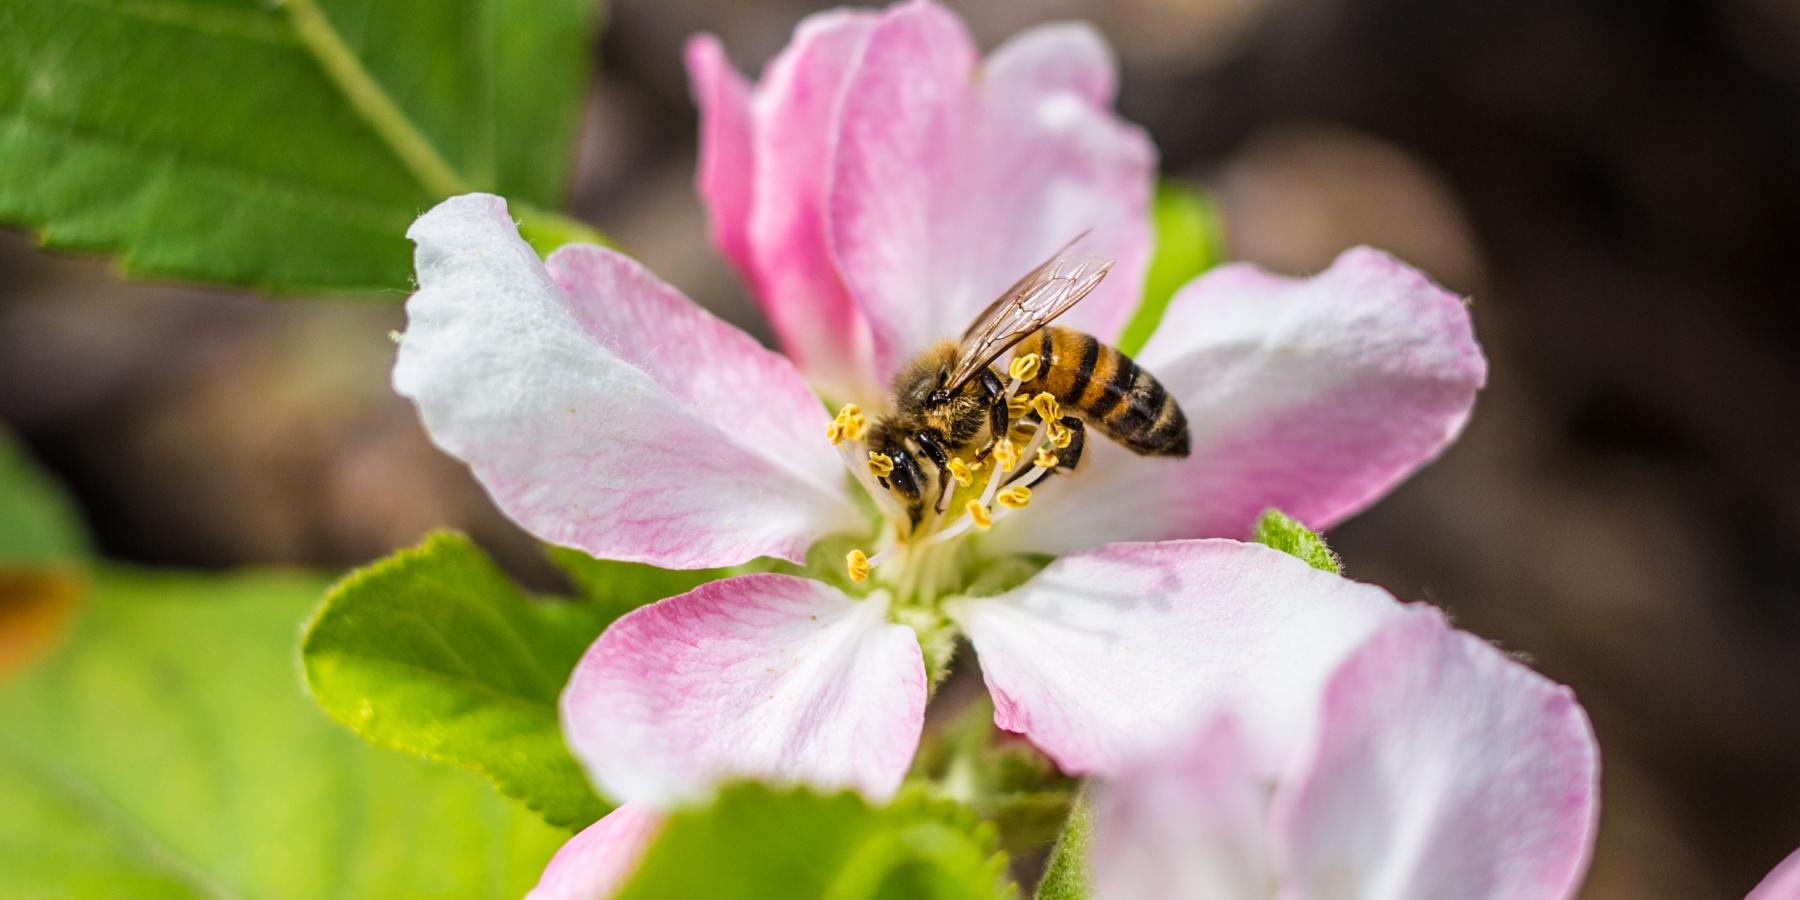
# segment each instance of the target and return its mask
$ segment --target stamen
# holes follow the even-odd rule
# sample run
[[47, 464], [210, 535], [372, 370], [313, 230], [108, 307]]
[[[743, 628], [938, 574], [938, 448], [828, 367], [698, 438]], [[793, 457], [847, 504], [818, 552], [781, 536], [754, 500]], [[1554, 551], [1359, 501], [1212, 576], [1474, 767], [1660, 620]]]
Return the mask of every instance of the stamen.
[[835, 446], [845, 440], [858, 441], [866, 433], [867, 423], [858, 406], [852, 402], [841, 407], [834, 419], [827, 427], [826, 434]]
[[1015, 485], [999, 492], [996, 499], [1001, 505], [1010, 509], [1023, 509], [1029, 504], [1032, 492], [1029, 487], [1022, 485]]
[[1009, 419], [1017, 419], [1025, 415], [1031, 408], [1029, 398], [1016, 394], [1007, 399]]
[[887, 476], [894, 470], [895, 464], [890, 456], [876, 451], [869, 451], [867, 467], [869, 472], [878, 478]]
[[845, 437], [852, 441], [860, 441], [867, 432], [867, 421], [861, 414], [850, 417], [846, 423], [844, 430]]
[[1031, 407], [1036, 411], [1041, 419], [1046, 422], [1051, 422], [1060, 420], [1062, 416], [1059, 403], [1053, 395], [1047, 392], [1039, 392], [1030, 402]]
[[1027, 353], [1015, 357], [1009, 367], [1009, 373], [1017, 382], [1028, 382], [1034, 379], [1038, 373], [1041, 361], [1039, 355], [1035, 353]]
[[992, 526], [992, 518], [987, 507], [977, 500], [972, 499], [964, 506], [969, 519], [976, 528], [984, 531]]
[[1048, 420], [1046, 434], [1050, 443], [1059, 449], [1067, 448], [1072, 441], [1073, 434], [1071, 430], [1059, 420]]
[[1020, 460], [1019, 447], [1009, 436], [998, 441], [993, 448], [993, 457], [1000, 472], [1011, 472], [1018, 464]]
[[1049, 446], [1040, 446], [1033, 461], [1035, 466], [1046, 469], [1055, 468], [1059, 463], [1059, 458]]
[[970, 467], [959, 457], [952, 457], [947, 464], [948, 471], [959, 486], [967, 487], [973, 483], [973, 473]]
[[871, 568], [871, 562], [862, 549], [853, 549], [846, 555], [846, 562], [849, 576], [852, 582], [862, 582], [869, 576]]

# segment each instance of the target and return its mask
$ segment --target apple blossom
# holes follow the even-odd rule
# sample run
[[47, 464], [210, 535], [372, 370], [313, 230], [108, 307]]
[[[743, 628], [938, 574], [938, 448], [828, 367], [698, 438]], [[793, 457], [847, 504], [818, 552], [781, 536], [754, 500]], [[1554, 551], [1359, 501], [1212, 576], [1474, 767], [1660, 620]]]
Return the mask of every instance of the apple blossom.
[[1745, 900], [1800, 900], [1800, 850], [1795, 850], [1779, 864], [1746, 896]]
[[[1193, 711], [1229, 701], [1249, 710], [1245, 740], [1265, 764], [1283, 758], [1309, 714], [1305, 688], [1399, 607], [1382, 591], [1314, 571], [1270, 549], [1211, 538], [1247, 536], [1258, 513], [1274, 505], [1321, 529], [1361, 509], [1447, 446], [1464, 424], [1486, 371], [1463, 301], [1381, 252], [1354, 248], [1313, 279], [1285, 279], [1242, 264], [1217, 269], [1181, 289], [1138, 361], [1162, 380], [1193, 422], [1187, 458], [1145, 459], [1096, 438], [1083, 465], [1037, 490], [1027, 508], [996, 510], [987, 530], [950, 515], [914, 532], [853, 452], [853, 415], [828, 416], [820, 395], [880, 408], [877, 386], [929, 342], [956, 334], [985, 303], [1071, 236], [1093, 229], [1083, 249], [1117, 259], [1110, 277], [1064, 320], [1111, 341], [1135, 305], [1149, 247], [1146, 207], [1155, 171], [1148, 141], [1110, 111], [1115, 69], [1104, 43], [1086, 26], [1044, 26], [1015, 37], [983, 61], [957, 19], [935, 5], [915, 1], [882, 11], [831, 12], [808, 19], [754, 88], [738, 77], [709, 38], [690, 44], [689, 65], [703, 112], [700, 184], [718, 242], [768, 312], [788, 356], [765, 349], [623, 255], [597, 246], [565, 246], [543, 261], [521, 240], [501, 198], [473, 194], [444, 201], [412, 226], [418, 281], [393, 378], [440, 447], [468, 463], [501, 510], [538, 538], [607, 558], [681, 569], [727, 566], [769, 556], [800, 572], [727, 578], [625, 615], [591, 646], [562, 697], [565, 733], [595, 782], [635, 815], [698, 795], [724, 777], [756, 777], [854, 787], [878, 799], [899, 785], [919, 735], [928, 688], [958, 630], [975, 645], [1002, 727], [1024, 733], [1069, 772], [1103, 772], [1186, 727]], [[880, 563], [863, 581], [845, 581], [844, 550], [869, 546]]]
[[1095, 788], [1091, 867], [1095, 900], [1163, 900], [1174, 897], [1253, 898], [1510, 898], [1546, 900], [1573, 895], [1587, 866], [1597, 822], [1597, 747], [1588, 721], [1568, 690], [1546, 680], [1479, 639], [1451, 629], [1436, 610], [1416, 606], [1366, 637], [1323, 682], [1307, 737], [1272, 776], [1246, 748], [1239, 710], [1227, 708], [1198, 736], [1151, 755]]

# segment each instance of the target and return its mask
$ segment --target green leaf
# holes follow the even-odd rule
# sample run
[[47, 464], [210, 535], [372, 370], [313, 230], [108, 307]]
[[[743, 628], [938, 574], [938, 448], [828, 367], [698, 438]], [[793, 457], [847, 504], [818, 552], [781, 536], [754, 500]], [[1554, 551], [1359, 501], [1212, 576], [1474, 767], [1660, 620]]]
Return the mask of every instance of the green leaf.
[[51, 246], [118, 254], [125, 273], [182, 277], [286, 291], [406, 290], [412, 253], [403, 233], [417, 215], [447, 195], [487, 189], [515, 199], [513, 213], [530, 223], [552, 218], [530, 208], [560, 206], [595, 18], [592, 0], [478, 0], [468, 3], [396, 0], [0, 0], [0, 220], [34, 227]]
[[106, 569], [94, 573], [90, 600], [58, 651], [19, 677], [0, 683], [0, 793], [7, 811], [0, 819], [0, 897], [263, 898], [518, 897], [568, 833], [545, 825], [471, 775], [372, 748], [328, 722], [302, 695], [291, 657], [294, 630], [323, 584], [312, 577], [266, 574], [215, 576], [156, 574]]
[[1270, 509], [1263, 513], [1256, 524], [1253, 540], [1303, 560], [1314, 568], [1341, 575], [1341, 560], [1328, 547], [1320, 536], [1278, 510]]
[[0, 430], [0, 563], [44, 563], [86, 557], [89, 551], [85, 532], [71, 500], [36, 464], [7, 432]]
[[616, 900], [762, 900], [769, 897], [822, 898], [826, 900], [987, 900], [1017, 896], [1006, 879], [1005, 856], [996, 852], [991, 828], [980, 824], [967, 809], [909, 794], [887, 807], [873, 807], [853, 793], [823, 795], [800, 789], [782, 790], [754, 784], [741, 784], [724, 789], [711, 806], [673, 814]]
[[1224, 229], [1217, 205], [1204, 190], [1165, 180], [1158, 188], [1153, 210], [1156, 246], [1146, 274], [1145, 288], [1138, 308], [1124, 330], [1117, 345], [1124, 353], [1135, 354], [1141, 351], [1159, 324], [1170, 301], [1177, 290], [1195, 277], [1216, 265], [1225, 257]]
[[570, 580], [580, 598], [592, 605], [603, 627], [626, 613], [655, 601], [687, 592], [705, 583], [739, 574], [770, 570], [776, 561], [759, 560], [741, 566], [698, 570], [667, 570], [644, 564], [597, 559], [579, 550], [555, 546], [545, 546], [546, 555]]
[[603, 617], [582, 604], [542, 602], [528, 598], [463, 535], [438, 532], [419, 545], [353, 573], [331, 589], [304, 632], [301, 651], [306, 680], [319, 704], [334, 718], [375, 744], [475, 770], [554, 824], [580, 828], [611, 808], [595, 795], [563, 740], [558, 721], [557, 699], [579, 657], [601, 630]]
[[1025, 854], [1040, 852], [1057, 837], [1080, 783], [1061, 773], [1049, 759], [1015, 735], [1005, 734], [993, 725], [994, 707], [985, 694], [957, 714], [947, 727], [926, 732], [908, 779], [938, 784], [944, 793], [967, 804], [979, 817], [996, 825], [1001, 846], [1009, 852]]
[[1092, 825], [1091, 803], [1084, 791], [1077, 799], [1054, 846], [1034, 895], [1034, 900], [1087, 900], [1091, 893], [1088, 859]]

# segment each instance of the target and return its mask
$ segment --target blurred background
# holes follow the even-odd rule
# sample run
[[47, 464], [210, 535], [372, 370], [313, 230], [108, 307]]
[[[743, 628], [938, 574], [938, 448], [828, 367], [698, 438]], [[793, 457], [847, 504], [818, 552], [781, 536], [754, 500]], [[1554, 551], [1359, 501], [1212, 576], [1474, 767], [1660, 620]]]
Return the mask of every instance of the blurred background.
[[[1331, 537], [1353, 576], [1449, 608], [1459, 621], [1576, 689], [1600, 733], [1605, 768], [1600, 839], [1585, 898], [1738, 897], [1800, 841], [1800, 300], [1788, 270], [1800, 260], [1800, 4], [1790, 0], [1516, 0], [1507, 4], [1404, 0], [1074, 0], [1042, 3], [955, 3], [985, 47], [1047, 18], [1089, 18], [1114, 42], [1124, 66], [1121, 107], [1156, 138], [1165, 173], [1211, 187], [1223, 207], [1233, 256], [1299, 275], [1323, 268], [1341, 248], [1364, 242], [1391, 250], [1469, 296], [1493, 374], [1467, 435], [1445, 458]], [[103, 263], [44, 254], [20, 233], [0, 231], [0, 416], [76, 495], [105, 554], [146, 564], [203, 567], [275, 564], [339, 569], [374, 559], [443, 524], [467, 530], [529, 584], [551, 579], [534, 544], [498, 515], [460, 465], [434, 451], [387, 381], [400, 302], [268, 302], [178, 286], [119, 283]], [[709, 245], [692, 185], [695, 119], [680, 66], [680, 43], [696, 30], [719, 33], [741, 69], [755, 73], [813, 4], [775, 0], [614, 0], [577, 152], [572, 207], [702, 303], [766, 338], [752, 306]]]

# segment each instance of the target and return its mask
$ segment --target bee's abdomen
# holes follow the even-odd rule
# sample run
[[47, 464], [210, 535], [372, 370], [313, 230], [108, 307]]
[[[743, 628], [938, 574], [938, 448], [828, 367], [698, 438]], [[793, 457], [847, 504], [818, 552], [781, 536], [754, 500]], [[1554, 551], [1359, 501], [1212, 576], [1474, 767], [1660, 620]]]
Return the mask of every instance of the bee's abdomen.
[[1186, 456], [1190, 450], [1186, 415], [1161, 383], [1124, 353], [1083, 332], [1059, 327], [1044, 328], [1037, 340], [1026, 340], [1017, 352], [1037, 352], [1044, 362], [1036, 379], [1021, 388], [1029, 392], [1048, 391], [1062, 404], [1117, 442], [1138, 453], [1149, 455]]

